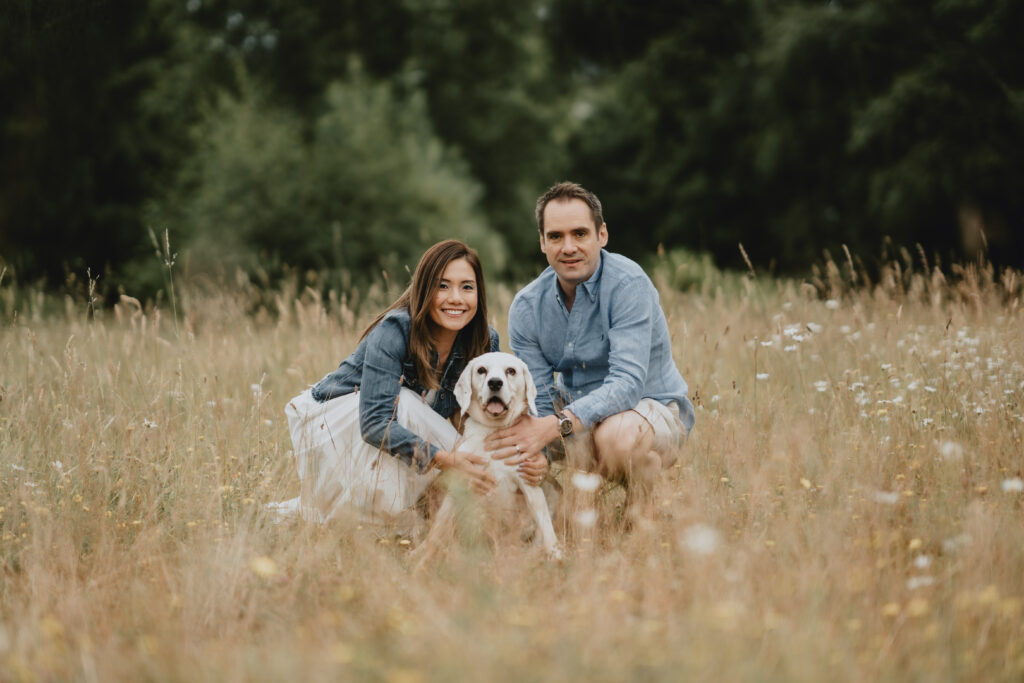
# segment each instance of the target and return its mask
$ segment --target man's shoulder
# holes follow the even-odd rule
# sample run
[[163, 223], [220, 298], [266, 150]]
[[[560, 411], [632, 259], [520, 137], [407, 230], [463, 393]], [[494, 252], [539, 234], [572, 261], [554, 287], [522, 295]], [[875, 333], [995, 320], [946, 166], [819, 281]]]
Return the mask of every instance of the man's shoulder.
[[632, 260], [620, 254], [604, 251], [603, 269], [601, 277], [603, 284], [617, 285], [629, 280], [641, 280], [651, 283], [650, 278], [641, 266]]

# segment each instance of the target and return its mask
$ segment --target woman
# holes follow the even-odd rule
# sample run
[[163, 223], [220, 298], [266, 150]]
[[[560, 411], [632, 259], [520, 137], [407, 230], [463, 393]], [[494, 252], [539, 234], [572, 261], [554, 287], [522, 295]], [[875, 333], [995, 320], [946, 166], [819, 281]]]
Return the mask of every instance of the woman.
[[468, 359], [499, 348], [498, 335], [487, 323], [484, 280], [477, 252], [457, 240], [447, 240], [430, 247], [419, 260], [410, 287], [365, 330], [355, 351], [315, 386], [291, 400], [286, 408], [301, 485], [299, 498], [275, 506], [282, 513], [298, 513], [308, 519], [324, 522], [340, 514], [346, 508], [384, 522], [411, 508], [441, 470], [452, 469], [462, 472], [476, 491], [487, 492], [494, 484], [493, 477], [482, 469], [485, 457], [452, 450], [458, 433], [448, 420], [458, 409], [452, 390]]

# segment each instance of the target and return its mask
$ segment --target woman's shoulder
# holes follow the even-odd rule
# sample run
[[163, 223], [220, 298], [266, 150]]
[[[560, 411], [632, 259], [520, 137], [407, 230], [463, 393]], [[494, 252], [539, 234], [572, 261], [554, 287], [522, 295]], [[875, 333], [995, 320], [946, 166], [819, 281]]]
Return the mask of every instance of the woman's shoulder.
[[407, 345], [411, 327], [411, 317], [407, 308], [401, 308], [386, 312], [365, 338], [362, 342], [372, 345], [386, 344], [390, 346], [400, 343], [403, 347]]
[[495, 352], [500, 350], [500, 337], [498, 332], [494, 327], [488, 326], [489, 334], [489, 351]]

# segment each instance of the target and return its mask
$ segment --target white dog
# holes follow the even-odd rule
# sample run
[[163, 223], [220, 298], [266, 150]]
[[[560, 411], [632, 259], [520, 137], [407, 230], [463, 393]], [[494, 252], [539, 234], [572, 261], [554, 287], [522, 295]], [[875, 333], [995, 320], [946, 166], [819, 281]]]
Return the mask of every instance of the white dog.
[[[465, 418], [463, 433], [455, 446], [455, 450], [487, 455], [484, 440], [492, 432], [511, 425], [524, 413], [536, 414], [535, 400], [537, 391], [527, 366], [512, 354], [494, 352], [481, 355], [471, 361], [460, 376], [454, 391], [456, 399]], [[503, 511], [514, 510], [516, 506], [515, 493], [520, 490], [535, 521], [540, 542], [550, 557], [560, 558], [561, 554], [546, 499], [540, 487], [528, 485], [522, 478], [514, 465], [508, 465], [505, 461], [488, 459], [487, 469], [496, 480], [496, 486], [487, 496], [488, 507], [495, 504]], [[436, 548], [442, 537], [454, 528], [455, 500], [448, 493], [442, 503], [430, 532], [418, 554], [424, 555]]]

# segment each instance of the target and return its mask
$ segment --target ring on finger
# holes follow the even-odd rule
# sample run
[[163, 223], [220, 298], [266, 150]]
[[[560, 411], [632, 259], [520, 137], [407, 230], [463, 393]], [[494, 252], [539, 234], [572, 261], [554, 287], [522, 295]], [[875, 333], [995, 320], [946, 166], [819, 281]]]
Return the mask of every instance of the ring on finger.
[[519, 444], [515, 444], [516, 453], [521, 455], [522, 454], [522, 450]]

